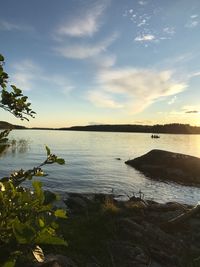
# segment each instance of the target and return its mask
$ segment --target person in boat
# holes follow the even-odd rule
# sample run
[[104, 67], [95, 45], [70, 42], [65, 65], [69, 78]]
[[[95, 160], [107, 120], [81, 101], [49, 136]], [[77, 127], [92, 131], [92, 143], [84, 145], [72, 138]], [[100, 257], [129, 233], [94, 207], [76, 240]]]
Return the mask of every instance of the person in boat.
[[153, 135], [152, 133], [151, 138], [159, 138], [161, 137], [157, 135]]

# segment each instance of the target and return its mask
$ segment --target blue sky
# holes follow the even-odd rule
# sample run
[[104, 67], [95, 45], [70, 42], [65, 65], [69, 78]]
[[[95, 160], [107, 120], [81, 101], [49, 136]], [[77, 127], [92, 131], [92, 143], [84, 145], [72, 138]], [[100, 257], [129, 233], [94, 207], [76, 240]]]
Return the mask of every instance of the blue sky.
[[[155, 0], [98, 0], [64, 0], [54, 1], [50, 0], [36, 1], [21, 0], [15, 1], [8, 0], [4, 1], [0, 0], [0, 32], [1, 36], [0, 49], [6, 60], [5, 67], [10, 76], [10, 83], [20, 87], [31, 100], [33, 108], [37, 113], [36, 119], [21, 124], [31, 127], [35, 126], [54, 127], [77, 125], [114, 123], [147, 124], [179, 122], [200, 126], [200, 0], [171, 0], [167, 1]], [[21, 123], [17, 120], [2, 110], [1, 120], [6, 120], [12, 123]]]

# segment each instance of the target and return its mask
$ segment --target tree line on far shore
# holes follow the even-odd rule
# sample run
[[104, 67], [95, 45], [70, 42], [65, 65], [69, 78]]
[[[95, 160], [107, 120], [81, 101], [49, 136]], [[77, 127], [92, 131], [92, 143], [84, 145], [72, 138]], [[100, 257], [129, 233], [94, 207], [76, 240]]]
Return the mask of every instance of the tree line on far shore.
[[60, 130], [65, 130], [86, 131], [97, 131], [118, 132], [131, 132], [152, 133], [159, 133], [180, 134], [200, 134], [200, 127], [196, 126], [192, 126], [188, 124], [187, 124], [171, 123], [173, 124], [168, 124], [160, 125], [162, 124], [152, 125], [130, 125], [132, 124], [124, 125], [126, 124], [118, 125], [97, 125], [79, 126], [75, 126], [68, 128], [60, 128]]
[[[200, 127], [198, 126], [191, 126], [190, 124], [170, 123], [172, 124], [167, 124], [161, 125], [163, 124], [149, 125], [128, 124], [106, 125], [93, 125], [81, 126], [77, 126], [58, 128], [44, 128], [40, 127], [28, 128], [29, 129], [34, 129], [53, 130], [66, 130], [71, 131], [69, 130], [78, 131], [90, 131], [121, 132], [131, 132], [159, 134], [161, 133], [176, 134], [200, 134]], [[0, 121], [0, 129], [27, 129], [26, 127], [18, 125], [13, 125], [9, 123], [4, 121]]]

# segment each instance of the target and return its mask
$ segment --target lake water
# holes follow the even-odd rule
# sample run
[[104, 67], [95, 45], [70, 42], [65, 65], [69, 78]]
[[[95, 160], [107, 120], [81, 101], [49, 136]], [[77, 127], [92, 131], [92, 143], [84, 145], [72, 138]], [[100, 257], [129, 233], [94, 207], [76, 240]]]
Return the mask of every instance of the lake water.
[[[175, 201], [190, 203], [195, 204], [200, 200], [200, 188], [182, 186], [174, 183], [168, 183], [150, 180], [141, 173], [133, 168], [124, 164], [124, 161], [137, 157], [153, 149], [161, 149], [188, 154], [200, 157], [200, 135], [160, 135], [161, 139], [151, 139], [150, 134], [136, 133], [118, 133], [96, 132], [59, 131], [25, 130], [14, 130], [9, 137], [17, 140], [24, 139], [28, 142], [15, 153], [10, 150], [0, 159], [0, 177], [10, 174], [10, 170], [17, 170], [21, 168], [27, 169], [40, 164], [46, 157], [45, 145], [49, 146], [52, 152], [65, 159], [66, 164], [61, 166], [56, 164], [44, 167], [44, 170], [49, 174], [47, 177], [37, 178], [42, 180], [45, 188], [59, 192], [100, 192], [109, 193], [113, 190], [115, 194], [131, 195], [141, 190], [147, 199], [153, 199], [160, 202]], [[115, 160], [119, 157], [122, 160]]]

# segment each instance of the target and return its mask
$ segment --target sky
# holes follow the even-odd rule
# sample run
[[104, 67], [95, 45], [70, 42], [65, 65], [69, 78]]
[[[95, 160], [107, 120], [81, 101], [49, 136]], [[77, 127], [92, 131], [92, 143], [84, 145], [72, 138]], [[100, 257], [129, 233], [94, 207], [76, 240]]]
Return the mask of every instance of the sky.
[[67, 127], [75, 125], [110, 124], [144, 124], [187, 123], [200, 126], [200, 0], [194, 0], [74, 0], [36, 0], [32, 1], [24, 0], [0, 0], [0, 52], [5, 58], [5, 69], [9, 75], [9, 83], [21, 88], [31, 101], [33, 110], [37, 112], [36, 118], [28, 122], [20, 121], [3, 110], [0, 114], [0, 120], [5, 120], [11, 123], [24, 125], [28, 127]]

